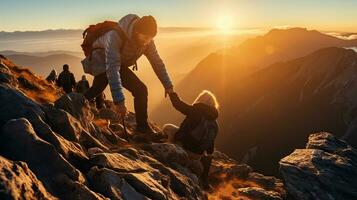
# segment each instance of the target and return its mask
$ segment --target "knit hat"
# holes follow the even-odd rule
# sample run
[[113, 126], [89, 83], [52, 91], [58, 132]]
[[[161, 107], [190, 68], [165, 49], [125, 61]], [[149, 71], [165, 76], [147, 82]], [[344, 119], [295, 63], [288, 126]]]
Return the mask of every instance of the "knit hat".
[[150, 16], [144, 16], [139, 19], [138, 20], [135, 24], [134, 30], [142, 34], [154, 37], [157, 33], [157, 24], [155, 19], [153, 16], [149, 15]]

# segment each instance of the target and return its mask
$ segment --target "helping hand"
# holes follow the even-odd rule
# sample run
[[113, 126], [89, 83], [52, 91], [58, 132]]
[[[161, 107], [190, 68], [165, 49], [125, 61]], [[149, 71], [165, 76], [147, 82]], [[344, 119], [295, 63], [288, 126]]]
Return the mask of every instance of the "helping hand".
[[127, 114], [127, 109], [125, 105], [125, 102], [124, 101], [116, 104], [115, 103], [114, 110], [119, 114], [120, 118], [124, 118]]

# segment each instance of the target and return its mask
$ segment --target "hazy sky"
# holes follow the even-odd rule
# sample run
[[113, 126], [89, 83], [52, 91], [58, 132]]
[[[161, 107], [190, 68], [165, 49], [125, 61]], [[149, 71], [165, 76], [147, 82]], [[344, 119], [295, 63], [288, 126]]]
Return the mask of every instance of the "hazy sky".
[[0, 12], [0, 31], [59, 29], [61, 28], [70, 29], [85, 28], [88, 24], [98, 22], [106, 19], [117, 20], [122, 16], [129, 13], [135, 13], [141, 15], [146, 15], [150, 14], [156, 17], [160, 26], [181, 27], [217, 27], [220, 23], [224, 23], [223, 27], [252, 28], [269, 28], [277, 26], [297, 26], [315, 29], [333, 31], [357, 31], [357, 0], [258, 0], [141, 0], [0, 0], [1, 11]]

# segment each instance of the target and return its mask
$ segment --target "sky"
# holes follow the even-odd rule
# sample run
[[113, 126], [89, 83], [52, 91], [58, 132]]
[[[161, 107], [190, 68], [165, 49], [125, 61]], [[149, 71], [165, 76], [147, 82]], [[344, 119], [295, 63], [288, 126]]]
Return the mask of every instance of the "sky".
[[118, 20], [123, 16], [129, 13], [134, 13], [140, 15], [151, 15], [155, 16], [160, 27], [205, 27], [237, 29], [252, 28], [269, 28], [282, 26], [303, 27], [314, 29], [329, 31], [340, 31], [357, 32], [357, 0], [250, 0], [59, 0], [0, 0], [0, 5], [1, 9], [0, 16], [1, 21], [0, 26], [0, 31], [19, 31], [36, 30], [59, 29], [83, 29], [89, 24], [96, 23], [105, 20]]

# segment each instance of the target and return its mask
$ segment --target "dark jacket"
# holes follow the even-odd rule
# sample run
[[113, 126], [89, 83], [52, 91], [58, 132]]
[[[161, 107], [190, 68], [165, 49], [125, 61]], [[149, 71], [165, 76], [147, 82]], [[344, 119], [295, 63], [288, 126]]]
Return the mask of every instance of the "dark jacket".
[[81, 80], [77, 83], [76, 88], [76, 92], [81, 93], [83, 93], [89, 89], [89, 82], [86, 80]]
[[62, 71], [59, 76], [57, 81], [57, 85], [60, 87], [62, 87], [65, 92], [68, 93], [72, 92], [73, 88], [75, 87], [76, 83], [73, 73], [70, 73], [72, 72], [65, 70], [67, 71]]
[[[180, 99], [176, 93], [170, 94], [170, 99], [174, 108], [186, 116], [185, 120], [181, 124], [179, 129], [175, 136], [175, 140], [181, 142], [184, 148], [194, 153], [200, 154], [204, 153], [195, 145], [191, 142], [189, 133], [196, 127], [203, 117], [207, 119], [216, 120], [218, 117], [218, 110], [215, 108], [202, 103], [198, 103], [191, 105], [187, 104]], [[208, 154], [212, 154], [214, 150], [214, 142], [213, 140], [208, 149], [206, 150]]]

